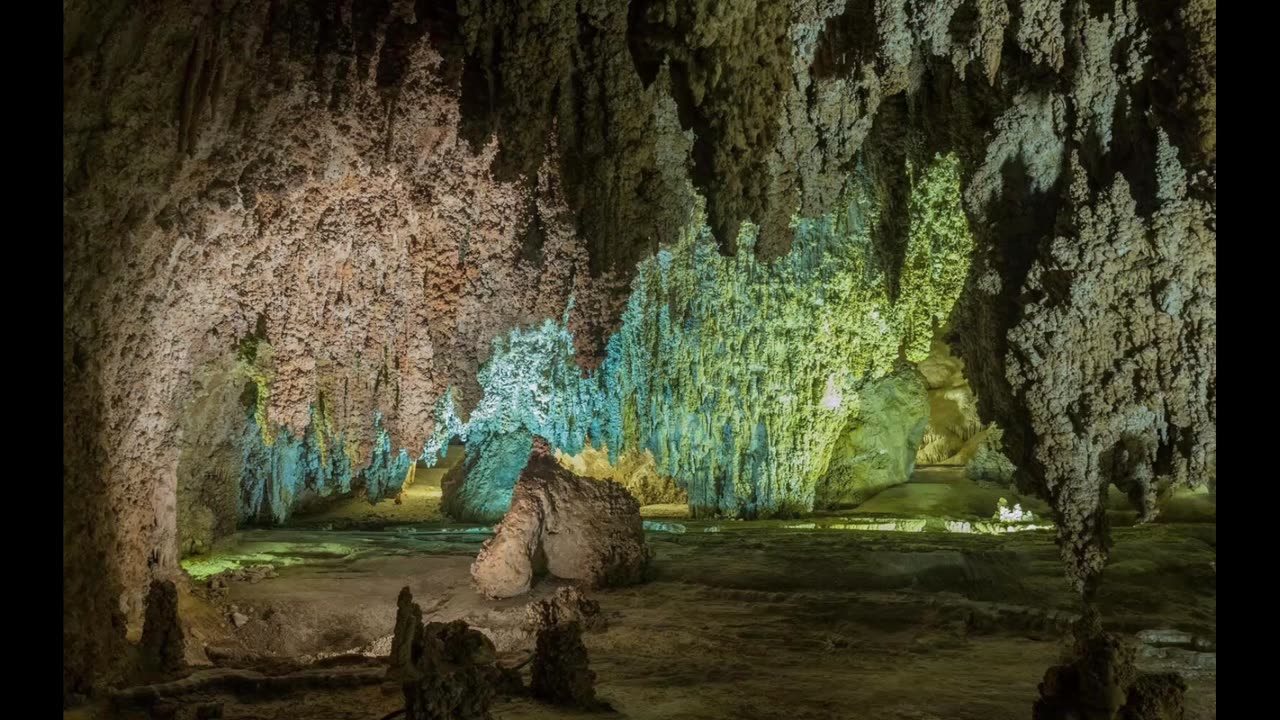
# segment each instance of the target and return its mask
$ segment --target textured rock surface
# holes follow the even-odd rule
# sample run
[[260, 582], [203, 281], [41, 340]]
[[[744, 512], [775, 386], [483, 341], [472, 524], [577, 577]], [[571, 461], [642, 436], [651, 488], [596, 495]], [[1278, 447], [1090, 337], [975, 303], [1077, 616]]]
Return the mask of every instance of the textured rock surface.
[[402, 685], [405, 701], [405, 717], [411, 720], [488, 720], [490, 706], [496, 694], [495, 684], [501, 674], [495, 665], [496, 652], [492, 643], [481, 633], [460, 620], [449, 623], [434, 622], [423, 625], [421, 612], [406, 587], [400, 592], [389, 672]]
[[976, 398], [964, 374], [964, 362], [953, 355], [947, 342], [935, 337], [932, 343], [929, 356], [917, 366], [925, 381], [929, 396], [929, 420], [917, 454], [917, 461], [922, 464], [965, 464], [974, 452], [984, 428], [978, 414]]
[[590, 670], [587, 650], [581, 639], [581, 626], [576, 622], [565, 622], [549, 625], [538, 632], [532, 664], [530, 690], [533, 696], [555, 705], [592, 709], [597, 705], [594, 687], [595, 673]]
[[1183, 704], [1186, 684], [1177, 674], [1140, 673], [1134, 665], [1136, 647], [1111, 634], [1100, 634], [1081, 643], [1078, 657], [1073, 663], [1053, 667], [1048, 670], [1040, 687], [1041, 696], [1033, 706], [1033, 719], [1038, 720], [1067, 720], [1072, 717], [1087, 720], [1180, 720], [1184, 717]]
[[[518, 323], [563, 313], [571, 292], [577, 299], [570, 321], [581, 340], [601, 333], [588, 327], [609, 313], [594, 313], [586, 248], [576, 240], [554, 174], [540, 174], [526, 182], [495, 182], [487, 172], [497, 144], [472, 149], [459, 138], [459, 89], [427, 27], [399, 5], [309, 8], [298, 2], [268, 5], [73, 3], [67, 6], [64, 40], [64, 262], [65, 531], [67, 683], [85, 688], [88, 669], [111, 666], [126, 624], [140, 626], [150, 556], [172, 569], [179, 553], [177, 488], [182, 480], [189, 549], [207, 542], [209, 518], [199, 507], [204, 478], [240, 464], [207, 459], [228, 438], [201, 419], [241, 412], [225, 405], [245, 389], [245, 377], [202, 391], [200, 380], [233, 363], [238, 342], [260, 326], [274, 358], [261, 404], [268, 437], [281, 427], [302, 438], [322, 397], [358, 472], [371, 464], [378, 412], [389, 442], [416, 455], [432, 429], [432, 406], [451, 383], [465, 403], [474, 401], [475, 375], [493, 337]], [[526, 231], [534, 225], [542, 241], [539, 261], [525, 257]], [[215, 406], [194, 414], [184, 410], [204, 397]], [[208, 506], [216, 530], [225, 509]], [[271, 470], [274, 480], [302, 474]]]
[[544, 571], [563, 579], [582, 581], [588, 588], [634, 584], [641, 581], [651, 555], [644, 536], [638, 503], [620, 485], [577, 477], [556, 462], [544, 440], [539, 440], [516, 486], [509, 512], [485, 543], [472, 566], [471, 574], [482, 593], [497, 599], [527, 593], [537, 573]]
[[144, 677], [160, 677], [183, 668], [186, 642], [184, 629], [179, 619], [179, 604], [178, 591], [174, 581], [152, 580], [146, 601], [146, 613], [139, 648], [139, 669]]
[[495, 523], [501, 520], [511, 506], [513, 490], [533, 446], [533, 436], [527, 429], [521, 428], [515, 431], [488, 437], [468, 444], [464, 461], [449, 471], [442, 484], [442, 511], [455, 521]]
[[965, 466], [965, 475], [976, 482], [1008, 486], [1013, 482], [1016, 474], [1016, 469], [1003, 452], [1003, 431], [998, 427], [993, 425], [976, 437], [976, 448]]
[[917, 449], [929, 418], [928, 396], [919, 374], [912, 368], [866, 384], [861, 392], [858, 413], [850, 419], [831, 452], [831, 459], [826, 472], [816, 485], [815, 506], [825, 508], [854, 506], [861, 503], [885, 488], [907, 482], [915, 466]]
[[[1128, 493], [1144, 518], [1154, 517], [1160, 484], [1199, 485], [1208, 476], [1216, 446], [1216, 273], [1212, 205], [1189, 196], [1185, 175], [1161, 132], [1154, 214], [1143, 218], [1129, 183], [1121, 176], [1095, 194], [1077, 157], [1073, 158], [1070, 179], [1074, 221], [1065, 235], [1055, 237], [1029, 272], [1025, 283], [1036, 299], [1023, 309], [1023, 320], [1010, 331], [1006, 374], [1012, 386], [1025, 388], [1026, 405], [1037, 440], [1032, 460], [1042, 470], [1045, 487], [1059, 512], [1059, 530], [1071, 574], [1082, 581], [1097, 575], [1105, 561], [1102, 526], [1105, 521], [1105, 492], [1113, 484]], [[1075, 277], [1077, 282], [1064, 289], [1056, 277]]]
[[602, 613], [599, 603], [587, 595], [579, 586], [560, 587], [551, 598], [530, 603], [526, 608], [526, 626], [536, 633], [543, 629], [566, 623], [578, 623], [585, 630], [604, 630], [608, 623], [607, 619]]
[[683, 504], [688, 502], [687, 493], [678, 486], [672, 478], [659, 474], [652, 453], [647, 450], [641, 451], [632, 450], [619, 454], [616, 463], [611, 463], [607, 446], [598, 449], [587, 446], [583, 448], [582, 452], [571, 456], [557, 450], [556, 459], [565, 467], [577, 475], [602, 480], [611, 480], [623, 486], [641, 505], [666, 504]]
[[[958, 163], [953, 156], [936, 156], [909, 177], [906, 255], [900, 280], [903, 293], [894, 301], [885, 268], [871, 251], [871, 228], [885, 208], [873, 197], [851, 195], [839, 211], [814, 220], [797, 219], [790, 251], [769, 264], [746, 253], [727, 259], [716, 253], [707, 230], [694, 234], [640, 266], [619, 332], [613, 336], [602, 371], [605, 387], [604, 435], [610, 448], [638, 446], [652, 450], [659, 468], [687, 488], [693, 514], [751, 517], [781, 516], [812, 510], [817, 483], [825, 472], [837, 442], [859, 410], [862, 393], [906, 359], [915, 363], [927, 356], [933, 328], [944, 322], [963, 284], [971, 238], [960, 209]], [[746, 227], [738, 242], [749, 242], [756, 230]]]
[[[363, 479], [374, 495], [394, 486], [401, 448], [415, 456], [434, 433], [435, 407], [452, 385], [459, 419], [481, 400], [478, 372], [500, 334], [565, 312], [580, 364], [594, 367], [617, 320], [628, 273], [661, 242], [681, 239], [698, 188], [719, 246], [782, 259], [805, 237], [792, 215], [813, 219], [840, 208], [854, 184], [882, 209], [867, 233], [889, 304], [911, 303], [910, 172], [954, 151], [976, 247], [954, 318], [982, 421], [1000, 423], [1021, 484], [1053, 500], [1068, 568], [1083, 587], [1105, 561], [1100, 495], [1115, 482], [1149, 508], [1153, 487], [1214, 479], [1216, 404], [1216, 3], [1211, 0], [854, 1], [646, 2], [269, 3], [68, 1], [64, 6], [64, 687], [79, 692], [110, 676], [127, 628], [138, 629], [150, 576], [225, 529], [229, 512], [219, 488], [251, 449], [250, 509], [271, 519], [296, 498]], [[712, 512], [737, 512], [809, 495], [823, 462], [692, 500]], [[627, 432], [593, 438], [620, 452], [668, 435], [625, 414]], [[688, 428], [706, 427], [729, 400], [688, 397]], [[272, 359], [235, 376], [236, 347], [256, 335]], [[662, 473], [681, 479], [668, 459], [715, 455], [651, 447]], [[735, 455], [750, 451], [760, 420], [746, 412]], [[915, 347], [930, 336], [922, 326], [891, 343]], [[697, 489], [743, 474], [720, 466]], [[788, 449], [768, 427], [763, 445], [787, 458]], [[820, 404], [828, 377], [800, 388]], [[845, 424], [840, 417], [819, 430], [833, 441]], [[738, 235], [738, 221], [750, 219], [760, 232]], [[319, 451], [340, 436], [342, 452]]]

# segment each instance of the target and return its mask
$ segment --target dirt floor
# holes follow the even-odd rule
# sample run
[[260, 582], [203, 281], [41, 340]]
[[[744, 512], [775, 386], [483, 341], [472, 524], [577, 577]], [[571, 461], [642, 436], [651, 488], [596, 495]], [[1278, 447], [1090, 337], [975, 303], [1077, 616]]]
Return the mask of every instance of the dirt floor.
[[[976, 487], [953, 473], [923, 469], [912, 483], [892, 490], [853, 512], [790, 522], [717, 522], [672, 518], [647, 522], [656, 556], [647, 584], [595, 592], [609, 627], [586, 635], [599, 696], [613, 705], [616, 717], [643, 719], [887, 718], [922, 720], [1027, 718], [1045, 669], [1060, 660], [1075, 607], [1049, 530], [988, 534], [955, 530], [990, 519], [999, 491]], [[534, 640], [522, 627], [524, 604], [552, 591], [555, 581], [544, 581], [529, 598], [487, 602], [471, 588], [468, 568], [489, 528], [423, 523], [359, 531], [316, 530], [307, 519], [303, 528], [242, 532], [201, 563], [187, 563], [196, 575], [239, 566], [223, 591], [198, 590], [227, 618], [209, 650], [219, 666], [255, 669], [270, 674], [345, 663], [356, 687], [193, 693], [175, 700], [181, 717], [203, 703], [221, 703], [224, 718], [377, 720], [403, 705], [398, 688], [381, 682], [376, 657], [388, 652], [398, 590], [409, 585], [427, 620], [465, 619], [491, 636], [508, 661], [528, 655]], [[1101, 597], [1108, 626], [1140, 641], [1142, 667], [1178, 670], [1188, 679], [1189, 719], [1216, 718], [1216, 537], [1211, 497], [1181, 498], [1176, 522], [1119, 529]], [[496, 719], [582, 717], [523, 699], [506, 699], [494, 707]], [[866, 527], [915, 528], [883, 518], [928, 518], [917, 532]], [[331, 656], [343, 653], [363, 653], [366, 661]]]

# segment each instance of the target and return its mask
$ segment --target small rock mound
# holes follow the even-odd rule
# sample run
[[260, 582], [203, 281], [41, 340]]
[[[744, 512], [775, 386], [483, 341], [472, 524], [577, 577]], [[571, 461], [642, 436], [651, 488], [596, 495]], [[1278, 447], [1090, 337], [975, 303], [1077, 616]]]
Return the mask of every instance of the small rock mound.
[[139, 648], [139, 668], [144, 677], [161, 676], [178, 670], [185, 666], [185, 632], [179, 620], [179, 606], [178, 589], [173, 581], [155, 579], [151, 583], [146, 602], [144, 626]]
[[1117, 636], [1107, 633], [1100, 633], [1083, 642], [1080, 657], [1074, 663], [1049, 668], [1040, 687], [1041, 698], [1033, 705], [1033, 719], [1038, 720], [1183, 720], [1186, 684], [1178, 675], [1171, 673], [1139, 673], [1134, 664], [1136, 649]]
[[546, 571], [562, 579], [578, 580], [593, 588], [640, 583], [652, 554], [645, 540], [638, 502], [618, 483], [581, 478], [558, 464], [546, 442], [539, 440], [516, 486], [508, 512], [483, 547], [470, 571], [481, 592], [492, 598], [512, 597], [529, 591], [536, 574]]
[[595, 673], [589, 669], [589, 660], [586, 648], [581, 639], [582, 630], [580, 624], [576, 621], [544, 627], [538, 634], [536, 647], [532, 665], [532, 675], [530, 689], [533, 696], [550, 704], [587, 709], [598, 709], [602, 705], [596, 700], [594, 691]]
[[529, 604], [526, 608], [526, 626], [535, 633], [547, 628], [571, 622], [579, 622], [586, 631], [604, 630], [607, 626], [607, 620], [601, 612], [599, 603], [587, 596], [579, 587], [564, 587], [559, 589], [553, 597]]

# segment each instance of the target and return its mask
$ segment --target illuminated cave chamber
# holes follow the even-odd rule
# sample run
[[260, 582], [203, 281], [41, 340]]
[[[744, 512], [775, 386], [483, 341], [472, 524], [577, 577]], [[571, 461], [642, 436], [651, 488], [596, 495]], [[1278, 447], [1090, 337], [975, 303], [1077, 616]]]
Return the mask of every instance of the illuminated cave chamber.
[[917, 366], [923, 376], [928, 392], [929, 418], [915, 458], [918, 465], [939, 465], [963, 468], [968, 477], [977, 481], [1001, 484], [1012, 483], [1016, 469], [1003, 452], [1001, 440], [1003, 432], [996, 422], [983, 423], [978, 411], [977, 398], [964, 372], [964, 361], [953, 354], [951, 347], [943, 338], [947, 333], [944, 327], [932, 343], [929, 356]]
[[369, 508], [393, 520], [418, 497], [478, 530], [502, 516], [535, 438], [546, 439], [575, 473], [620, 479], [647, 504], [686, 504], [697, 518], [768, 518], [855, 507], [928, 464], [962, 465], [971, 479], [1015, 486], [1048, 502], [1070, 588], [1091, 604], [1111, 546], [1108, 493], [1120, 492], [1150, 520], [1166, 490], [1216, 481], [1216, 11], [1212, 1], [836, 2], [576, 2], [280, 3], [68, 3], [64, 12], [64, 694], [100, 691], [129, 673], [127, 648], [147, 616], [149, 587], [238, 530], [268, 526], [359, 527]]
[[748, 224], [736, 242], [742, 251], [732, 258], [720, 254], [708, 228], [697, 218], [681, 241], [640, 264], [619, 330], [609, 340], [606, 360], [586, 378], [575, 369], [572, 336], [557, 322], [514, 332], [499, 343], [478, 377], [485, 396], [464, 424], [446, 397], [436, 421], [443, 434], [461, 433], [469, 444], [465, 475], [445, 491], [445, 511], [456, 519], [496, 521], [504, 511], [535, 434], [548, 439], [571, 465], [602, 464], [598, 448], [608, 448], [611, 462], [643, 463], [651, 456], [655, 467], [644, 491], [657, 500], [678, 500], [682, 491], [694, 516], [758, 517], [789, 516], [819, 508], [858, 503], [880, 489], [907, 481], [928, 415], [925, 386], [913, 365], [926, 359], [936, 329], [945, 324], [967, 274], [972, 238], [961, 208], [957, 159], [939, 154], [925, 169], [904, 168], [911, 181], [905, 258], [897, 298], [891, 298], [885, 268], [878, 263], [873, 240], [881, 210], [873, 194], [853, 192], [837, 212], [817, 219], [795, 219], [792, 251], [773, 261], [761, 261], [751, 251], [757, 230]]
[[[431, 467], [452, 439], [466, 442], [466, 458], [443, 481], [443, 513], [458, 521], [496, 522], [505, 512], [536, 435], [550, 441], [571, 468], [576, 462], [588, 476], [623, 478], [647, 504], [687, 503], [695, 516], [756, 517], [791, 516], [820, 508], [856, 505], [883, 488], [908, 481], [930, 413], [925, 380], [914, 366], [927, 360], [966, 278], [973, 239], [963, 216], [957, 158], [939, 154], [924, 168], [902, 167], [910, 182], [904, 259], [896, 298], [874, 248], [882, 210], [874, 193], [856, 184], [838, 211], [817, 219], [795, 218], [791, 251], [777, 260], [760, 260], [751, 251], [758, 229], [744, 225], [736, 257], [723, 257], [701, 215], [694, 216], [681, 241], [640, 264], [618, 329], [608, 341], [605, 359], [595, 371], [582, 372], [565, 318], [514, 330], [495, 341], [490, 358], [475, 376], [482, 395], [464, 422], [449, 391], [437, 405], [434, 433], [417, 453], [393, 446], [375, 414], [374, 444], [363, 453], [334, 428], [332, 403], [319, 397], [300, 436], [274, 425], [266, 411], [273, 369], [269, 337], [246, 337], [231, 376], [241, 378], [239, 452], [224, 453], [223, 473], [207, 476], [219, 483], [239, 466], [239, 522], [279, 524], [307, 505], [357, 492], [373, 503], [400, 492], [418, 460]], [[184, 514], [201, 531], [207, 510]]]

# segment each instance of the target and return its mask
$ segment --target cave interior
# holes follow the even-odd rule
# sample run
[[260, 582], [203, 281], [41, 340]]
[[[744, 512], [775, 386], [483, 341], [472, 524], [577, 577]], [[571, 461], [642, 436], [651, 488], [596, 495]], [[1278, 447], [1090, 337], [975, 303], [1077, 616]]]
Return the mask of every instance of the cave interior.
[[554, 718], [596, 714], [638, 718], [1011, 718], [1113, 720], [1216, 719], [1216, 3], [1212, 0], [302, 0], [64, 1], [63, 222], [63, 685], [65, 718]]

